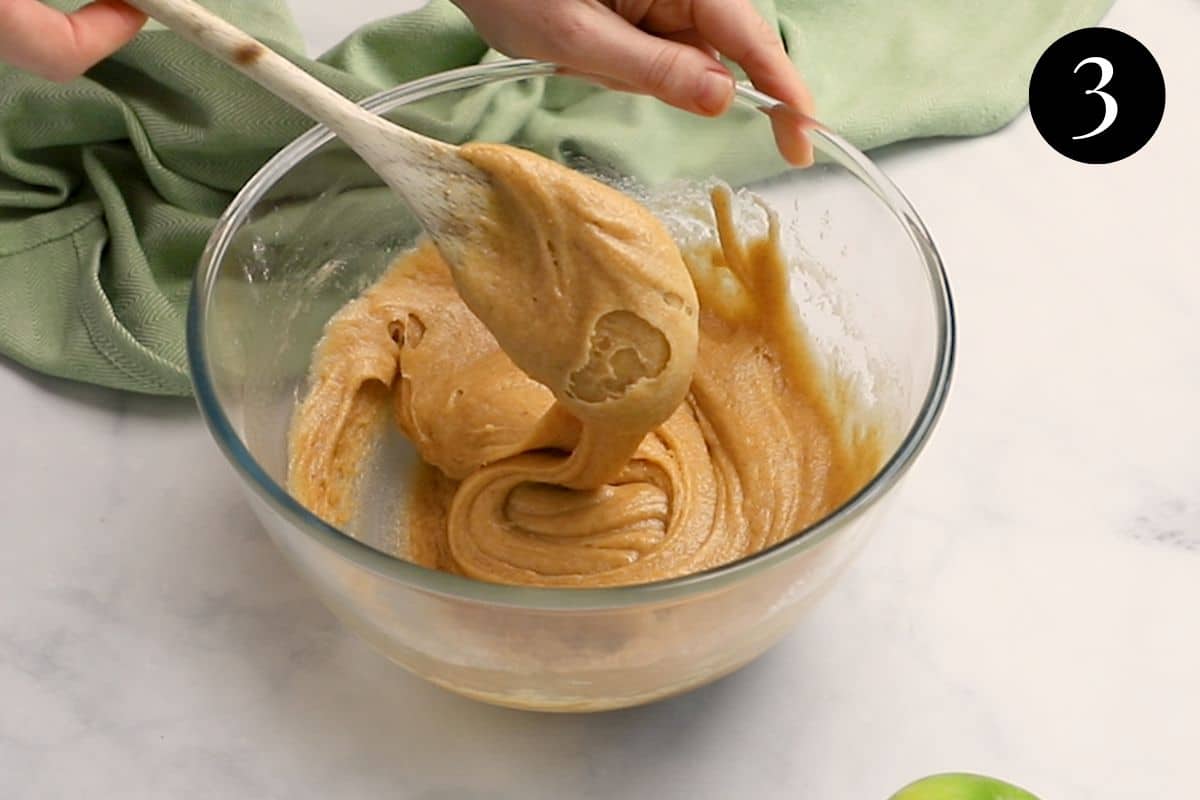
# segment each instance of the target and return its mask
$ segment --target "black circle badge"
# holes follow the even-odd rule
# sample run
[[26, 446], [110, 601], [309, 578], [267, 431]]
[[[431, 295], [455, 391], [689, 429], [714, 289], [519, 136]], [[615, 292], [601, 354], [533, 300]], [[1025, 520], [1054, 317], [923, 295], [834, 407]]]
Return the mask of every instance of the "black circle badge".
[[1160, 67], [1148, 49], [1132, 36], [1117, 30], [1097, 27], [1078, 30], [1061, 37], [1045, 51], [1033, 71], [1029, 91], [1030, 110], [1035, 124], [1042, 137], [1059, 153], [1078, 162], [1093, 164], [1113, 163], [1136, 153], [1152, 138], [1162, 119], [1165, 107], [1165, 83]]

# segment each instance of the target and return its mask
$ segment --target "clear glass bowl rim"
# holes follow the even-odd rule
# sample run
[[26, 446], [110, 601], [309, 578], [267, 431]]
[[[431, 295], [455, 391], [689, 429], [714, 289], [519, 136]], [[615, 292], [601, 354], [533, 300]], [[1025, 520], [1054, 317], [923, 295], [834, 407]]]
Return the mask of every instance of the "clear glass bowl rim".
[[[205, 350], [206, 314], [225, 251], [252, 208], [286, 172], [335, 136], [319, 124], [276, 153], [244, 186], [218, 220], [195, 271], [187, 323], [187, 352], [196, 399], [202, 416], [224, 454], [259, 498], [310, 538], [370, 572], [421, 591], [484, 604], [548, 611], [600, 610], [671, 601], [718, 590], [776, 566], [829, 537], [886, 495], [906, 472], [925, 445], [943, 409], [954, 367], [955, 323], [953, 304], [941, 257], [922, 221], [903, 194], [861, 151], [816, 122], [810, 134], [818, 149], [861, 178], [902, 224], [926, 266], [937, 313], [937, 350], [935, 367], [918, 415], [894, 454], [871, 481], [833, 513], [774, 546], [734, 562], [691, 575], [644, 584], [603, 588], [558, 588], [516, 587], [479, 581], [434, 570], [384, 554], [360, 542], [312, 514], [266, 473], [243, 443], [219, 401]], [[379, 113], [438, 94], [485, 84], [556, 74], [557, 66], [547, 62], [511, 59], [455, 69], [399, 85], [361, 101], [366, 109]], [[767, 111], [780, 103], [746, 84], [737, 85], [737, 103]]]

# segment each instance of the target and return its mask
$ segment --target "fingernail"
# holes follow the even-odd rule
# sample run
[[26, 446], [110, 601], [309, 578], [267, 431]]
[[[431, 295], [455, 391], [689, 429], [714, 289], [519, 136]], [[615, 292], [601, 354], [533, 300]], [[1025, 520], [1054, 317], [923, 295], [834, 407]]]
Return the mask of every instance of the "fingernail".
[[710, 68], [703, 74], [696, 97], [696, 101], [699, 108], [708, 114], [718, 114], [724, 111], [731, 99], [733, 90], [732, 78], [728, 73]]

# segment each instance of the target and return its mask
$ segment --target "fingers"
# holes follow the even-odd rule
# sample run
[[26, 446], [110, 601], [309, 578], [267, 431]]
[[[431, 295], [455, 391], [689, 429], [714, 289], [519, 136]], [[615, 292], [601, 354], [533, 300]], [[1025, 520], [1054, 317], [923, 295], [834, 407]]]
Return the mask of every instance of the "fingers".
[[740, 65], [757, 88], [783, 102], [796, 107], [806, 114], [812, 114], [812, 99], [806, 86], [788, 57], [778, 33], [757, 11], [749, 0], [693, 0], [692, 16], [695, 28], [709, 43], [726, 56]]
[[663, 38], [694, 47], [709, 56], [715, 60], [719, 60], [720, 55], [716, 48], [712, 46], [709, 42], [694, 29], [689, 28], [678, 32], [670, 33], [655, 33]]
[[805, 132], [805, 116], [812, 116], [812, 98], [785, 51], [778, 33], [761, 16], [749, 0], [628, 0], [531, 2], [527, 0], [455, 0], [492, 46], [506, 53], [554, 61], [571, 73], [588, 75], [610, 87], [652, 95], [687, 111], [713, 116], [723, 113], [733, 101], [733, 77], [717, 58], [718, 51], [739, 64], [757, 88], [799, 111], [800, 115], [771, 112], [772, 126], [782, 154], [791, 163], [803, 166], [812, 162], [812, 146]]
[[706, 115], [718, 115], [727, 109], [733, 99], [733, 79], [728, 70], [708, 52], [684, 43], [651, 35], [633, 27], [619, 15], [600, 5], [582, 4], [571, 13], [579, 15], [564, 28], [549, 57], [572, 70], [601, 77], [613, 83], [627, 85], [640, 92], [651, 94], [670, 104], [689, 111]]
[[145, 15], [118, 0], [97, 0], [69, 15], [63, 13], [35, 0], [0, 0], [0, 53], [4, 60], [18, 67], [57, 81], [65, 81], [74, 78], [133, 38], [145, 22]]
[[807, 121], [793, 112], [786, 106], [777, 106], [768, 112], [771, 122], [774, 137], [781, 155], [791, 164], [798, 167], [808, 167], [814, 162], [814, 152], [812, 143], [806, 132], [808, 125]]
[[[692, 12], [693, 24], [700, 35], [722, 53], [742, 67], [756, 88], [809, 116], [814, 113], [811, 94], [787, 55], [778, 32], [760, 15], [748, 0], [693, 0]], [[802, 116], [786, 113], [771, 113], [773, 131], [780, 151], [786, 160], [797, 166], [809, 166], [813, 161], [812, 144], [805, 132], [806, 122]]]
[[146, 21], [145, 14], [118, 0], [96, 0], [67, 17], [74, 32], [76, 48], [74, 55], [76, 59], [75, 68], [79, 73], [111, 54], [134, 38]]

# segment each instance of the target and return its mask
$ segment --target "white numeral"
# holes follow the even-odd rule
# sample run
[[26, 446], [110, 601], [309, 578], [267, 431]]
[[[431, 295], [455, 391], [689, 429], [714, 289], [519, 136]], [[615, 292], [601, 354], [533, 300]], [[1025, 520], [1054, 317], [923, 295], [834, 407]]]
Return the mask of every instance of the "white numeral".
[[1112, 126], [1116, 119], [1118, 112], [1118, 105], [1116, 99], [1106, 92], [1102, 91], [1111, 81], [1114, 75], [1114, 67], [1108, 59], [1100, 57], [1093, 57], [1082, 60], [1075, 68], [1074, 73], [1078, 73], [1081, 68], [1087, 65], [1093, 64], [1099, 67], [1101, 72], [1101, 80], [1094, 89], [1088, 90], [1084, 94], [1100, 96], [1105, 106], [1104, 118], [1097, 128], [1086, 134], [1072, 137], [1073, 140], [1081, 140], [1098, 136]]

